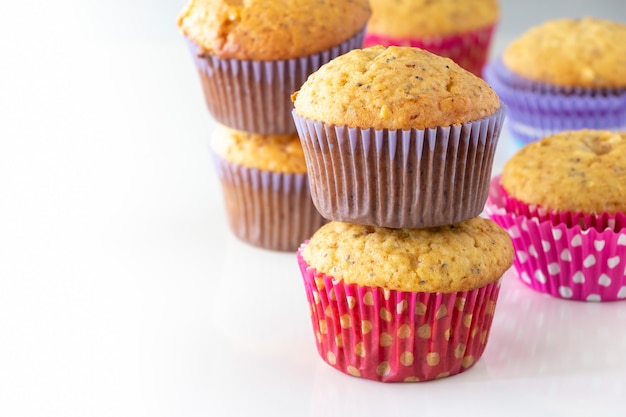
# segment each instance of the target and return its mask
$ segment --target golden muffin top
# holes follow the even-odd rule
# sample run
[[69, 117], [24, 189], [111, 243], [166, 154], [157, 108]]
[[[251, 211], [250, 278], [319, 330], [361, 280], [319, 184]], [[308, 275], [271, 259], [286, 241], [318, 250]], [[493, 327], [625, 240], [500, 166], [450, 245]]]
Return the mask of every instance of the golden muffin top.
[[384, 289], [414, 292], [441, 292], [446, 293], [464, 291], [479, 288], [499, 279], [512, 264], [514, 255], [511, 239], [506, 232], [490, 220], [479, 217], [456, 224], [424, 229], [393, 229], [331, 221], [316, 232], [303, 251], [303, 259], [318, 271], [350, 284], [379, 287]]
[[184, 34], [203, 49], [206, 53], [222, 58], [231, 58], [251, 60], [276, 60], [300, 57], [323, 51], [344, 42], [359, 32], [366, 25], [371, 13], [368, 0], [285, 0], [281, 1], [259, 0], [190, 0], [179, 15], [178, 24]]
[[307, 172], [304, 155], [300, 141], [296, 133], [280, 135], [261, 135], [232, 129], [218, 124], [211, 137], [211, 147], [216, 154], [231, 163], [251, 168], [276, 172], [302, 174]]
[[370, 0], [372, 15], [368, 24], [368, 32], [400, 37], [434, 37], [462, 33], [486, 27], [493, 24], [498, 20], [500, 12], [498, 0], [474, 0], [470, 1], [448, 0]]
[[596, 87], [619, 88], [626, 87], [626, 24], [593, 18], [583, 18], [581, 19], [564, 19], [552, 20], [530, 29], [510, 45], [503, 54], [504, 64], [515, 73], [532, 80], [565, 87]]
[[353, 50], [331, 61], [309, 76], [299, 91], [292, 95], [297, 116], [332, 124], [363, 128], [388, 129], [421, 129], [455, 125], [477, 120], [494, 114], [500, 106], [499, 98], [487, 83], [448, 59], [417, 48], [391, 46], [387, 48], [376, 46], [370, 48]]
[[582, 212], [599, 214], [605, 212], [626, 212], [626, 132], [617, 132], [594, 130], [582, 130], [561, 132], [525, 146], [506, 162], [501, 179], [502, 185], [509, 195], [525, 203], [539, 205], [552, 210]]

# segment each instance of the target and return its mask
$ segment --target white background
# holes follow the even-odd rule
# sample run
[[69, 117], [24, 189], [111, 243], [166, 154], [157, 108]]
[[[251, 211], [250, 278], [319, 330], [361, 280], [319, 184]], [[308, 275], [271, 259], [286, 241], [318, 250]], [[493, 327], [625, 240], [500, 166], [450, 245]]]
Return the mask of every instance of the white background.
[[[219, 186], [205, 147], [214, 123], [205, 108], [196, 72], [174, 20], [185, 0], [0, 1], [0, 416], [354, 416], [387, 415], [626, 416], [626, 303], [591, 304], [563, 301], [538, 294], [524, 287], [510, 271], [505, 278], [489, 343], [482, 359], [466, 373], [429, 384], [381, 384], [345, 376], [324, 364], [315, 350], [304, 293], [294, 255], [257, 250], [237, 241], [228, 231]], [[503, 14], [494, 49], [499, 50], [528, 26], [551, 17], [590, 14], [626, 21], [626, 1], [503, 1]], [[494, 172], [498, 171], [514, 147], [504, 134]]]

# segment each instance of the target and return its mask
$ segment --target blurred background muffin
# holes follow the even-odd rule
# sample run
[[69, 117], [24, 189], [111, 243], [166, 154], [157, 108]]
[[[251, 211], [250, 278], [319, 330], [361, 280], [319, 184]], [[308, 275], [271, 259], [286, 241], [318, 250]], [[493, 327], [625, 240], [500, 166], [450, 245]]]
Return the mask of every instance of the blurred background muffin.
[[311, 312], [311, 319], [319, 354], [325, 362], [342, 372], [353, 376], [386, 382], [402, 382], [425, 381], [452, 375], [465, 371], [478, 361], [486, 346], [498, 296], [501, 276], [512, 265], [513, 249], [509, 235], [492, 221], [478, 217], [457, 224], [425, 229], [391, 229], [332, 221], [317, 231], [308, 243], [303, 244], [297, 255]]
[[506, 162], [501, 178], [494, 178], [486, 209], [487, 214], [501, 226], [507, 229], [513, 240], [516, 252], [515, 266], [521, 280], [534, 289], [561, 298], [592, 301], [608, 301], [626, 298], [626, 132], [617, 133], [609, 131], [582, 130], [562, 132], [526, 145]]
[[376, 46], [350, 52], [329, 62], [309, 77], [299, 92], [294, 94], [294, 116], [307, 161], [314, 204], [324, 217], [335, 220], [388, 227], [407, 228], [429, 227], [455, 223], [481, 214], [488, 194], [493, 158], [504, 116], [504, 109], [495, 93], [485, 82], [448, 59], [417, 48]]
[[551, 20], [528, 30], [509, 45], [502, 55], [493, 60], [487, 67], [485, 73], [486, 80], [492, 85], [508, 108], [508, 125], [513, 135], [524, 144], [561, 131], [583, 128], [617, 130], [626, 129], [626, 32], [626, 24], [613, 21], [588, 17], [579, 19], [566, 18]]
[[500, 15], [498, 0], [478, 0], [468, 1], [446, 0], [370, 0], [372, 15], [369, 21], [363, 47], [378, 45], [388, 46], [393, 45], [418, 47], [452, 59], [458, 64], [481, 77], [483, 67], [487, 60], [493, 32]]
[[362, 45], [363, 31], [370, 14], [368, 0], [324, 0], [313, 2], [306, 0], [292, 0], [285, 2], [254, 0], [235, 2], [224, 0], [191, 0], [180, 13], [177, 24], [187, 39], [198, 70], [209, 111], [218, 122], [235, 129], [264, 134], [280, 134], [296, 132], [290, 114], [292, 106], [289, 95], [300, 87], [308, 75], [330, 59]]
[[316, 210], [311, 200], [305, 162], [301, 145], [297, 134], [275, 135], [263, 135], [233, 130], [218, 124], [211, 139], [211, 148], [220, 180], [227, 214], [231, 230], [240, 239], [255, 246], [278, 251], [295, 251], [302, 242], [307, 239], [322, 225], [326, 222]]

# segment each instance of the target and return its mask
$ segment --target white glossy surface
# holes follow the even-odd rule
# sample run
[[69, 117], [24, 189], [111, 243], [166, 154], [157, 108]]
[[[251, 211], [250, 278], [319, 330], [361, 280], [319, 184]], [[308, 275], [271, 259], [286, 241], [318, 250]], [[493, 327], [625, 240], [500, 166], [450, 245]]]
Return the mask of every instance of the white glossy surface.
[[[371, 416], [389, 415], [626, 416], [626, 303], [588, 304], [558, 300], [530, 291], [509, 272], [504, 281], [488, 347], [482, 359], [467, 373], [430, 383], [385, 385], [344, 376], [317, 358], [304, 294], [294, 256], [259, 250], [238, 242], [228, 231], [218, 183], [205, 150], [213, 123], [207, 114], [190, 57], [173, 23], [183, 1], [45, 1], [0, 2], [0, 416]], [[598, 7], [601, 14], [626, 18], [623, 2], [569, 2], [569, 7]], [[513, 147], [504, 137], [494, 169], [498, 171]], [[496, 45], [503, 45], [511, 34], [502, 29]]]

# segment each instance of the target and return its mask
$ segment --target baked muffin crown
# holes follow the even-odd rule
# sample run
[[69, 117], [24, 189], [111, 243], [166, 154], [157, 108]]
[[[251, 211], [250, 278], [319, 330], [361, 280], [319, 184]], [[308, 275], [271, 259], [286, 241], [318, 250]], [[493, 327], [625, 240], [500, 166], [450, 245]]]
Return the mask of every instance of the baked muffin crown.
[[580, 212], [596, 214], [621, 212], [626, 214], [626, 132], [617, 133], [609, 131], [588, 130], [562, 132], [525, 146], [508, 160], [504, 166], [501, 181], [503, 187], [509, 195], [525, 203], [538, 205], [552, 210]]
[[218, 124], [215, 129], [211, 138], [211, 147], [215, 153], [228, 162], [250, 168], [285, 173], [305, 174], [307, 170], [303, 150], [297, 134], [265, 135], [236, 130]]
[[390, 290], [418, 292], [458, 292], [479, 288], [500, 278], [513, 262], [513, 249], [509, 235], [492, 221], [478, 217], [456, 224], [424, 229], [392, 229], [332, 221], [319, 229], [312, 237], [302, 253], [304, 260], [318, 271], [342, 280], [346, 283], [379, 287]]
[[292, 95], [297, 116], [332, 124], [363, 128], [388, 129], [421, 129], [460, 124], [480, 119], [495, 113], [500, 106], [499, 98], [487, 83], [460, 67], [451, 60], [417, 48], [391, 46], [387, 48], [377, 46], [351, 51], [327, 63], [309, 77], [299, 91]]
[[413, 36], [434, 37], [462, 33], [485, 27], [495, 23], [499, 17], [499, 5], [497, 0], [474, 0], [470, 1], [448, 0], [371, 0], [372, 14], [368, 24], [368, 30], [374, 33], [382, 33], [394, 36]]
[[301, 57], [326, 50], [354, 36], [365, 26], [370, 15], [371, 11], [367, 0], [288, 0], [279, 2], [266, 0], [191, 0], [181, 12], [178, 19], [178, 25], [186, 36], [199, 45], [207, 53], [222, 59], [232, 58], [248, 60], [277, 60]]
[[587, 17], [580, 19], [564, 19], [552, 20], [530, 29], [508, 46], [503, 55], [504, 64], [512, 71], [531, 80], [564, 87], [626, 88], [626, 24]]

